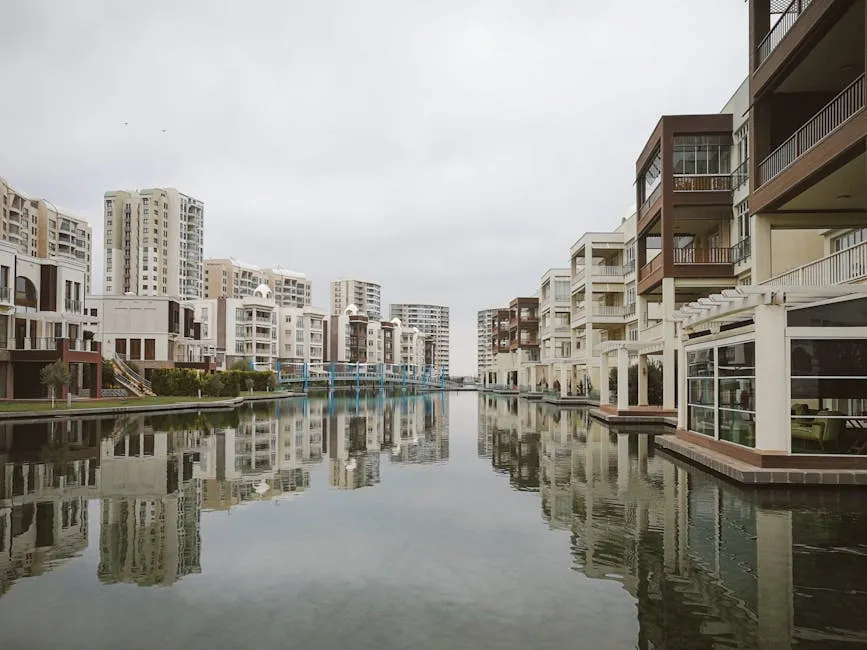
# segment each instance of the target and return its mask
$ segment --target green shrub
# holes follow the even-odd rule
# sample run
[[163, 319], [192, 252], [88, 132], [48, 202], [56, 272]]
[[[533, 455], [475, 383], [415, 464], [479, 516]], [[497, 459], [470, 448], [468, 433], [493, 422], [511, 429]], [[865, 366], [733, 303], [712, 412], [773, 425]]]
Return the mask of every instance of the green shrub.
[[207, 375], [203, 382], [203, 394], [210, 397], [218, 397], [223, 395], [223, 382], [219, 374], [216, 373]]
[[165, 396], [197, 396], [202, 384], [201, 372], [195, 370], [174, 368], [176, 369], [154, 369], [151, 379], [152, 390], [156, 395]]
[[248, 382], [252, 381], [253, 391], [265, 391], [277, 384], [275, 373], [268, 371], [229, 371], [206, 374], [196, 370], [175, 368], [176, 369], [154, 369], [151, 379], [152, 389], [156, 395], [165, 396], [196, 396], [201, 388], [203, 395], [211, 396], [236, 397], [240, 394], [241, 386], [249, 386]]

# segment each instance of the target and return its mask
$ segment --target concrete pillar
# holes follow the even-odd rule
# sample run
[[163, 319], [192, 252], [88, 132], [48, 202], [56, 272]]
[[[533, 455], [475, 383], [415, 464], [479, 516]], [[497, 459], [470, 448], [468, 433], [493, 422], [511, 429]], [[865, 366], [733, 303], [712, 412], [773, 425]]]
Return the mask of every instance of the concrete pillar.
[[752, 284], [758, 284], [772, 277], [772, 230], [770, 217], [763, 215], [752, 215], [751, 220], [751, 259], [752, 267], [751, 274]]
[[560, 397], [564, 398], [568, 396], [568, 386], [567, 365], [564, 363], [560, 365]]
[[756, 510], [756, 569], [758, 596], [758, 618], [760, 646], [761, 650], [789, 650], [792, 646], [793, 603], [792, 530], [791, 512]]
[[618, 410], [627, 410], [629, 406], [629, 353], [627, 348], [621, 347], [617, 352], [617, 364], [618, 368], [617, 383], [618, 390], [617, 401], [617, 406]]
[[790, 371], [786, 362], [787, 356], [785, 331], [786, 323], [786, 309], [780, 305], [761, 305], [755, 308], [755, 396], [756, 412], [755, 423], [756, 449], [790, 451], [790, 396], [787, 391], [788, 383], [786, 377]]
[[675, 323], [672, 318], [675, 308], [675, 289], [674, 278], [664, 278], [662, 282], [663, 340], [664, 345], [663, 352], [663, 408], [668, 409], [675, 409], [675, 393], [676, 379], [675, 368], [676, 350]]
[[638, 358], [638, 370], [637, 374], [638, 388], [638, 405], [643, 406], [648, 406], [648, 388], [647, 365], [647, 356], [639, 353]]
[[641, 332], [647, 328], [647, 308], [648, 300], [645, 296], [639, 295], [636, 298], [636, 311], [638, 322], [639, 337]]
[[599, 383], [600, 405], [605, 405], [609, 403], [610, 397], [608, 374], [609, 374], [607, 352], [602, 352], [600, 356], [600, 376]]
[[534, 392], [537, 390], [536, 365], [530, 365], [529, 370], [530, 392]]

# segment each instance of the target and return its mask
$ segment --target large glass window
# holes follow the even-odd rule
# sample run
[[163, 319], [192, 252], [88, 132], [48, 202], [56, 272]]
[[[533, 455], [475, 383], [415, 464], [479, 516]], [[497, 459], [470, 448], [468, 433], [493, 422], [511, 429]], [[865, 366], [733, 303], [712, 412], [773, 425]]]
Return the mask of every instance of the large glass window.
[[675, 136], [673, 148], [673, 175], [726, 175], [730, 174], [731, 161], [730, 157], [731, 147], [731, 135], [692, 135], [688, 136]]
[[867, 322], [867, 299], [856, 299], [791, 310], [787, 314], [787, 323], [789, 327], [863, 327]]
[[640, 199], [642, 203], [649, 198], [660, 184], [661, 180], [662, 164], [661, 150], [657, 149], [652, 159], [642, 173], [639, 182], [639, 186], [641, 193]]
[[755, 447], [755, 342], [744, 343], [718, 348], [719, 439], [725, 440], [751, 447]]
[[688, 409], [688, 430], [715, 438], [715, 424], [714, 407], [715, 403], [714, 368], [714, 351], [711, 347], [707, 349], [687, 353]]
[[793, 339], [790, 343], [791, 387], [791, 436], [793, 453], [867, 454], [867, 339]]

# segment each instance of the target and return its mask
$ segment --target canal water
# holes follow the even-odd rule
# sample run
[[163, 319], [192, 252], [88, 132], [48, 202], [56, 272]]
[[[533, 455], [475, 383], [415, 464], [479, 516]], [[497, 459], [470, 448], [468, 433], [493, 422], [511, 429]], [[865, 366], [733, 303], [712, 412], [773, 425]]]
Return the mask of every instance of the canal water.
[[381, 649], [578, 648], [867, 648], [867, 499], [862, 491], [746, 490], [655, 451], [652, 434], [611, 432], [584, 412], [471, 393], [373, 399], [289, 400], [209, 414], [171, 414], [0, 425], [0, 648], [129, 649], [344, 648]]

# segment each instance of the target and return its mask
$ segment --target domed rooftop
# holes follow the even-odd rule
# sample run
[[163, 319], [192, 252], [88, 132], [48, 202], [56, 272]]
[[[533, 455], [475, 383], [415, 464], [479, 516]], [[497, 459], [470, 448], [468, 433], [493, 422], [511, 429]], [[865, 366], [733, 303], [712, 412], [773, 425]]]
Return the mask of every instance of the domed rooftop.
[[344, 312], [345, 315], [350, 316], [354, 316], [358, 314], [359, 310], [357, 306], [353, 304], [349, 304], [346, 308]]
[[269, 286], [264, 284], [261, 284], [254, 290], [253, 295], [257, 297], [266, 298], [271, 298], [272, 292]]

